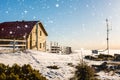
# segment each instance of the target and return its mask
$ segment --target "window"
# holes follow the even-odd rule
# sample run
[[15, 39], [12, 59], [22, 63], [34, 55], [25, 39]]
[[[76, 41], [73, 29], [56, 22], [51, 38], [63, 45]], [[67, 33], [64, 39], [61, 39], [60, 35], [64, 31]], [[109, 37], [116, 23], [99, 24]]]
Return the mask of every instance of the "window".
[[46, 45], [46, 40], [43, 44], [43, 47], [47, 46]]
[[40, 31], [40, 36], [42, 36], [42, 31]]
[[42, 45], [40, 42], [40, 47], [41, 49]]

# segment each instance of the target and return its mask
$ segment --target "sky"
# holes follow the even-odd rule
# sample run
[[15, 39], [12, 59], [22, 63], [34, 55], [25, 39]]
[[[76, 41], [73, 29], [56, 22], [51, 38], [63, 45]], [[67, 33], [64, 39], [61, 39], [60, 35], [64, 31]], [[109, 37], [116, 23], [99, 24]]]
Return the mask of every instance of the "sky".
[[19, 21], [23, 20], [28, 21], [37, 20], [41, 21], [45, 28], [48, 34], [47, 41], [50, 42], [50, 41], [57, 42], [61, 45], [64, 46], [70, 46], [74, 49], [79, 49], [83, 48], [88, 49], [105, 49], [106, 47], [106, 18], [108, 19], [109, 29], [111, 29], [113, 30], [110, 30], [109, 39], [110, 48], [113, 49], [120, 49], [120, 0], [0, 0], [0, 22], [13, 21]]

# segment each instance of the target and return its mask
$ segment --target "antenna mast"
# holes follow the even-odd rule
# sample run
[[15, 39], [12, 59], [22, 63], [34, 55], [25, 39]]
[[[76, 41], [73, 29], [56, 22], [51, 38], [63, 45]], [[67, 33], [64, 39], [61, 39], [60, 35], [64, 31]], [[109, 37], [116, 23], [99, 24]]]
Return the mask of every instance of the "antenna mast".
[[108, 53], [109, 55], [109, 31], [112, 29], [109, 29], [108, 20], [107, 18], [106, 20], [107, 32], [107, 40], [106, 38], [107, 42], [107, 47]]

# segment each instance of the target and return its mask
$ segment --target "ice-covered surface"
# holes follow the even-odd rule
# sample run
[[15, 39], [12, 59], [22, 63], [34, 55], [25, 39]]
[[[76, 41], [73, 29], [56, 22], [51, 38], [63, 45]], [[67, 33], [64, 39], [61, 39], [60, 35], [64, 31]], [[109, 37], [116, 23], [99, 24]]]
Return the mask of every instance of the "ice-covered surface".
[[[82, 56], [84, 56], [89, 54], [90, 55], [92, 54], [90, 50], [78, 50], [74, 51], [74, 53], [68, 55], [64, 55], [49, 53], [42, 52], [38, 51], [28, 50], [24, 52], [19, 51], [15, 53], [0, 54], [0, 63], [9, 64], [10, 66], [15, 63], [20, 64], [18, 65], [28, 64], [32, 65], [32, 67], [39, 70], [41, 74], [42, 73], [45, 76], [50, 80], [69, 80], [69, 78], [70, 78], [74, 75], [74, 71], [75, 71], [74, 65], [76, 65], [80, 62], [80, 58], [81, 60]], [[107, 79], [114, 80], [120, 80], [120, 79], [119, 75], [115, 74], [116, 75], [110, 75], [110, 73], [100, 72], [96, 74], [101, 75], [98, 77], [102, 79], [101, 80]], [[94, 64], [100, 64], [103, 62], [101, 61], [95, 61], [83, 60], [86, 61], [89, 65]], [[55, 65], [59, 67], [59, 69], [50, 69], [46, 67], [48, 66], [52, 66]], [[68, 63], [72, 64], [73, 65], [68, 65]], [[3, 50], [3, 48], [0, 48], [0, 50]], [[118, 52], [119, 54], [119, 51], [116, 52], [114, 51], [116, 53]]]

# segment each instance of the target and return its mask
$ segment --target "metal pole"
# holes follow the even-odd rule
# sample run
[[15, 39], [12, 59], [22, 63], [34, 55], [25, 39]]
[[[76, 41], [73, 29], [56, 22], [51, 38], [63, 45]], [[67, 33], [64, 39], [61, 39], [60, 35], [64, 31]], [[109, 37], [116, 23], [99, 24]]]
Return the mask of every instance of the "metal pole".
[[109, 28], [108, 23], [108, 19], [106, 19], [107, 31], [107, 45], [108, 55], [109, 53]]
[[15, 53], [15, 39], [14, 37], [13, 44], [13, 53]]

